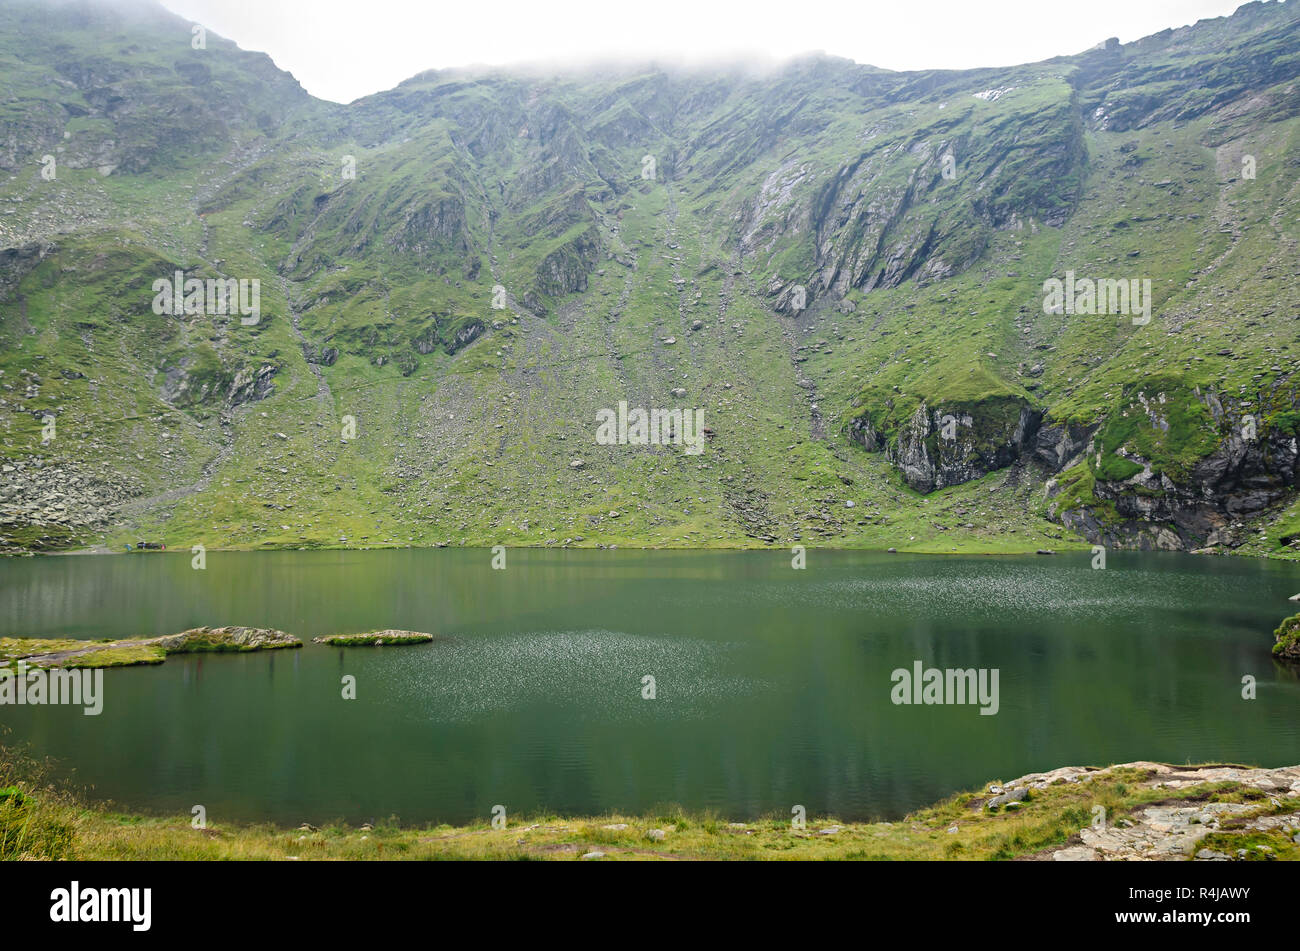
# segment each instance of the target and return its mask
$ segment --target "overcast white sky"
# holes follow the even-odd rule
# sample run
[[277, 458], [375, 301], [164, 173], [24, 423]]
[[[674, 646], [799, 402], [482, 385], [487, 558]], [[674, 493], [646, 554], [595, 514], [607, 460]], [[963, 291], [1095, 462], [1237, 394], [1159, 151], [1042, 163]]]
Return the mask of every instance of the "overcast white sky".
[[891, 69], [956, 68], [1010, 65], [1078, 52], [1114, 35], [1125, 43], [1160, 30], [1231, 13], [1242, 0], [742, 0], [364, 0], [162, 0], [165, 6], [250, 50], [264, 51], [316, 96], [342, 102], [386, 89], [423, 70], [467, 65], [665, 55], [696, 60], [756, 52], [777, 59], [816, 50]]

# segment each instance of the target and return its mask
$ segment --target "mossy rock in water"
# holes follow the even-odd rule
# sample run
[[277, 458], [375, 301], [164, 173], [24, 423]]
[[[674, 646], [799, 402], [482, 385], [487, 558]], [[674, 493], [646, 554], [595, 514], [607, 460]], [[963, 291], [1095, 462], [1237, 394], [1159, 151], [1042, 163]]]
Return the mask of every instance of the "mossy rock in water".
[[201, 652], [240, 652], [301, 647], [301, 642], [297, 637], [278, 630], [240, 627], [202, 627], [152, 640], [170, 654]]
[[28, 639], [0, 638], [0, 668], [18, 658], [40, 667], [85, 668], [101, 668], [163, 663], [168, 655], [201, 652], [244, 652], [302, 647], [302, 643], [297, 637], [278, 630], [240, 627], [203, 627], [161, 637], [128, 638], [120, 640], [88, 641], [69, 639]]
[[1273, 654], [1281, 659], [1300, 664], [1300, 614], [1296, 614], [1284, 620], [1274, 633], [1276, 641], [1273, 648]]
[[414, 644], [431, 642], [435, 639], [433, 635], [426, 633], [396, 630], [389, 629], [370, 633], [333, 635], [317, 637], [312, 640], [317, 643], [333, 646], [380, 646]]

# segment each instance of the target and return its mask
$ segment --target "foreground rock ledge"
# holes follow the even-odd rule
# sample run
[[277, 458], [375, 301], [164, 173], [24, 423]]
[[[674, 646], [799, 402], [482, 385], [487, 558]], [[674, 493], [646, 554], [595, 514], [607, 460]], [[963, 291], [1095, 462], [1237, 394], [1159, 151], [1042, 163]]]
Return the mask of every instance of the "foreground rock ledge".
[[[1254, 801], [1231, 802], [1179, 801], [1149, 805], [1125, 815], [1082, 828], [1067, 847], [1050, 852], [1050, 858], [1057, 861], [1140, 860], [1194, 859], [1223, 861], [1248, 857], [1244, 848], [1229, 854], [1199, 847], [1202, 840], [1213, 833], [1230, 829], [1235, 833], [1281, 831], [1300, 840], [1300, 765], [1265, 770], [1231, 766], [1180, 767], [1140, 761], [1098, 769], [1086, 767], [1066, 767], [1043, 773], [1032, 773], [989, 790], [1007, 791], [1041, 789], [1060, 783], [1086, 783], [1119, 770], [1141, 770], [1148, 775], [1137, 784], [1143, 788], [1175, 791], [1211, 783], [1233, 783], [1247, 790], [1256, 790], [1264, 796]], [[1283, 811], [1234, 822], [1236, 816], [1259, 810], [1262, 801]]]

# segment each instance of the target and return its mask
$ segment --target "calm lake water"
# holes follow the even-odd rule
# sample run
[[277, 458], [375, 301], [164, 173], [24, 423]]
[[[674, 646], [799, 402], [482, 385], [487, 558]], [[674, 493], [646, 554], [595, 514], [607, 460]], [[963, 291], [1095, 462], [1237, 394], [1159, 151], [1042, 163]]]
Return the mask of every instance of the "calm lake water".
[[[393, 627], [447, 635], [449, 641], [410, 647], [336, 649], [309, 644], [300, 651], [176, 657], [157, 667], [108, 670], [103, 715], [88, 718], [77, 708], [0, 706], [0, 720], [38, 752], [55, 757], [98, 796], [134, 809], [185, 814], [201, 803], [212, 819], [361, 822], [396, 815], [404, 822], [486, 820], [497, 803], [511, 814], [641, 812], [669, 802], [742, 820], [804, 804], [810, 814], [894, 818], [963, 787], [1052, 767], [1134, 760], [1229, 761], [1275, 766], [1300, 762], [1300, 679], [1270, 660], [1271, 633], [1300, 589], [1300, 566], [1236, 559], [1111, 552], [1105, 570], [1092, 570], [1087, 552], [1046, 557], [942, 557], [811, 551], [802, 572], [781, 552], [510, 551], [507, 570], [491, 570], [489, 551], [208, 553], [206, 571], [191, 570], [188, 553], [0, 559], [0, 632], [36, 636], [96, 637], [165, 634], [200, 625], [272, 626], [303, 637]], [[999, 669], [999, 712], [983, 717], [976, 706], [893, 705], [891, 673], [918, 660], [928, 667]], [[343, 675], [356, 677], [357, 700], [341, 699]], [[1257, 700], [1243, 700], [1241, 679], [1257, 677]], [[657, 698], [642, 699], [644, 676], [656, 679]]]

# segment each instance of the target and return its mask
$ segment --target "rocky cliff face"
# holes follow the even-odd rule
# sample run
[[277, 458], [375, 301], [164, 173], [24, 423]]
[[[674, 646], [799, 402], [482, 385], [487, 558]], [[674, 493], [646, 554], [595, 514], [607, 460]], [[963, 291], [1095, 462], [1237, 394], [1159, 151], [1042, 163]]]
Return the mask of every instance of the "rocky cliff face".
[[1045, 420], [1038, 429], [1033, 450], [1036, 461], [1053, 473], [1059, 472], [1079, 461], [1079, 455], [1087, 450], [1096, 427], [1072, 423], [1055, 424]]
[[923, 401], [892, 435], [877, 430], [866, 415], [855, 417], [849, 424], [850, 437], [869, 450], [884, 451], [910, 487], [924, 493], [974, 480], [1010, 465], [1034, 451], [1042, 412], [1016, 399], [990, 399], [966, 406], [956, 404], [930, 409]]
[[588, 276], [598, 263], [601, 249], [595, 227], [586, 230], [545, 257], [537, 268], [535, 287], [525, 296], [539, 312], [545, 312], [544, 297], [558, 297], [586, 290]]
[[[1260, 436], [1253, 424], [1244, 432], [1231, 424], [1237, 418], [1211, 393], [1202, 401], [1213, 408], [1216, 426], [1227, 430], [1213, 450], [1193, 461], [1185, 472], [1156, 469], [1152, 461], [1124, 444], [1112, 448], [1134, 472], [1123, 478], [1106, 478], [1100, 461], [1107, 450], [1094, 439], [1098, 427], [1078, 424], [1043, 424], [1042, 411], [1013, 400], [930, 409], [923, 402], [892, 434], [876, 428], [866, 414], [851, 419], [849, 437], [868, 450], [883, 452], [913, 489], [926, 493], [979, 478], [1017, 463], [1034, 465], [1050, 477], [1076, 465], [1088, 468], [1093, 478], [1092, 498], [1105, 505], [1110, 518], [1085, 506], [1053, 512], [1088, 540], [1114, 546], [1182, 550], [1239, 545], [1248, 522], [1293, 494], [1300, 479], [1300, 440], [1294, 430], [1273, 429]], [[1154, 431], [1169, 432], [1170, 421], [1153, 411], [1149, 424]], [[1054, 478], [1047, 486], [1047, 495], [1054, 498], [1059, 488]], [[1296, 537], [1286, 535], [1280, 541], [1289, 545]]]
[[[1110, 503], [1123, 522], [1108, 525], [1087, 508], [1063, 513], [1062, 521], [1092, 541], [1111, 545], [1174, 550], [1189, 550], [1213, 546], [1237, 547], [1253, 519], [1293, 493], [1300, 477], [1300, 456], [1295, 435], [1275, 432], [1263, 438], [1249, 441], [1236, 433], [1229, 435], [1215, 450], [1195, 464], [1185, 479], [1176, 481], [1167, 474], [1154, 472], [1144, 459], [1132, 457], [1143, 469], [1125, 480], [1097, 480], [1092, 491], [1096, 499]], [[1285, 535], [1279, 540], [1289, 545], [1296, 537]]]

